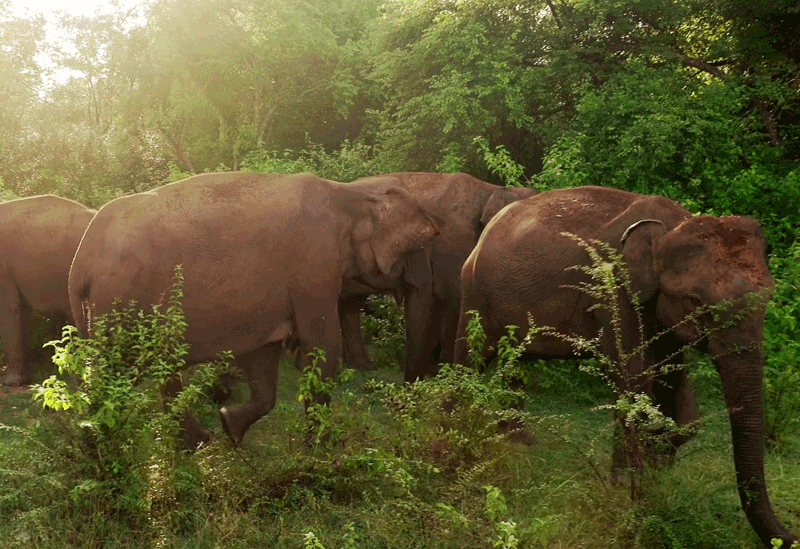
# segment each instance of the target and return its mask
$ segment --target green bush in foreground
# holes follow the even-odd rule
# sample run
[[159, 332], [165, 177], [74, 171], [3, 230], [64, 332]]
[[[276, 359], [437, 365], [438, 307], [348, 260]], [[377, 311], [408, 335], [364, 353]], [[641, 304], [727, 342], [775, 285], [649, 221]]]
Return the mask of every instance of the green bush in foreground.
[[54, 361], [62, 375], [73, 376], [80, 381], [76, 387], [54, 375], [33, 389], [33, 398], [55, 412], [61, 435], [51, 451], [56, 462], [71, 469], [72, 477], [67, 479], [70, 500], [78, 509], [89, 503], [114, 517], [125, 517], [134, 523], [145, 521], [155, 510], [174, 503], [177, 477], [174, 468], [179, 456], [178, 436], [182, 417], [227, 366], [227, 359], [195, 367], [189, 381], [178, 395], [163, 402], [161, 390], [165, 383], [179, 378], [186, 365], [184, 358], [189, 346], [183, 339], [186, 324], [180, 304], [182, 296], [182, 275], [179, 266], [175, 274], [175, 282], [166, 304], [153, 306], [149, 312], [141, 309], [133, 302], [124, 305], [118, 302], [111, 313], [98, 317], [92, 325], [93, 339], [79, 339], [73, 326], [65, 327], [63, 339], [49, 343], [55, 348]]

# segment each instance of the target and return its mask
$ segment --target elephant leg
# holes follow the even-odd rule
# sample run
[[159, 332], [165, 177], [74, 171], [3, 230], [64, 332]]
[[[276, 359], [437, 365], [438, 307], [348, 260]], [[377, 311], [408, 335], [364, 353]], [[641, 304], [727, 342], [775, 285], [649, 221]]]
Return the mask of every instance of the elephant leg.
[[404, 292], [406, 340], [404, 381], [413, 382], [425, 376], [435, 375], [438, 371], [438, 346], [440, 342], [441, 318], [441, 304], [432, 299], [432, 295], [428, 292], [420, 291], [415, 288], [409, 288]]
[[221, 408], [219, 412], [223, 429], [234, 445], [238, 445], [249, 427], [273, 408], [276, 402], [276, 396], [279, 360], [282, 347], [281, 342], [268, 344], [248, 353], [236, 357], [238, 366], [245, 374], [249, 382], [250, 394], [249, 400], [237, 406]]
[[454, 352], [455, 342], [458, 330], [459, 318], [459, 303], [457, 299], [451, 303], [445, 302], [440, 311], [441, 325], [440, 346], [439, 363], [452, 363], [454, 360]]
[[[191, 413], [187, 411], [181, 423], [181, 433], [183, 445], [185, 449], [192, 451], [209, 442], [211, 438], [211, 434], [203, 427]], [[165, 401], [175, 397], [184, 386], [180, 377], [176, 377], [166, 382], [162, 390], [162, 397]]]
[[[318, 361], [317, 366], [320, 370], [320, 376], [323, 381], [335, 375], [341, 351], [339, 333], [338, 307], [333, 307], [334, 314], [330, 315], [325, 314], [307, 317], [302, 313], [298, 314], [298, 338], [300, 342], [301, 352], [300, 362], [297, 364], [302, 371], [312, 363], [309, 354], [317, 347], [325, 352], [325, 361]], [[330, 402], [330, 395], [325, 393], [312, 395], [312, 402], [306, 401], [304, 406], [308, 407], [311, 403], [326, 404]]]
[[234, 388], [239, 382], [243, 380], [242, 374], [235, 359], [230, 361], [230, 367], [228, 371], [223, 373], [213, 384], [208, 391], [208, 395], [211, 400], [218, 405], [221, 406], [230, 400], [233, 394]]
[[[302, 351], [298, 366], [304, 372], [313, 360], [310, 355], [317, 347], [325, 352], [325, 360], [317, 362], [316, 366], [320, 371], [319, 375], [323, 381], [334, 375], [337, 367], [341, 350], [339, 332], [338, 303], [331, 303], [326, 308], [323, 302], [319, 302], [313, 307], [295, 307], [297, 335]], [[307, 413], [311, 404], [326, 405], [330, 403], [330, 394], [324, 391], [314, 393], [304, 400], [304, 405]], [[306, 444], [310, 444], [314, 438], [312, 434], [314, 425], [310, 425], [304, 439]]]
[[345, 366], [367, 371], [375, 370], [376, 366], [368, 355], [362, 334], [360, 322], [360, 316], [367, 299], [367, 295], [358, 295], [339, 301], [339, 312], [343, 345], [342, 352]]
[[63, 328], [69, 324], [69, 320], [67, 314], [62, 311], [58, 311], [49, 316], [49, 330], [50, 336], [54, 339], [60, 339], [62, 336]]
[[[497, 424], [500, 431], [506, 433], [508, 438], [511, 442], [520, 443], [528, 446], [532, 446], [536, 444], [536, 438], [521, 419], [515, 418], [507, 420], [502, 420]], [[524, 391], [525, 387], [522, 379], [517, 378], [510, 381], [510, 387], [515, 390]], [[521, 397], [511, 404], [512, 409], [520, 410], [524, 410], [525, 406], [525, 399]]]
[[30, 313], [28, 305], [23, 301], [15, 284], [11, 280], [0, 279], [0, 337], [3, 343], [3, 349], [6, 359], [7, 365], [1, 380], [4, 385], [15, 386], [20, 386], [30, 382], [31, 376], [30, 367], [26, 360], [25, 346], [25, 340], [23, 332], [23, 324], [27, 322], [26, 318]]
[[694, 394], [685, 369], [681, 368], [657, 376], [653, 386], [654, 400], [664, 415], [674, 420], [681, 432], [670, 434], [667, 439], [668, 446], [666, 457], [671, 460], [677, 448], [689, 441], [697, 433], [693, 425], [700, 417]]

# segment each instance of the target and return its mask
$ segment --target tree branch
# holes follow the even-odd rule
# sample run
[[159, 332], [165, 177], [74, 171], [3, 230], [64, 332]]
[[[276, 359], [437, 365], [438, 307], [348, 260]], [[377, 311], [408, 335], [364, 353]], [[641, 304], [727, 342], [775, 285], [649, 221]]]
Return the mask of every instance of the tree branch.
[[702, 60], [690, 57], [682, 52], [678, 51], [678, 54], [682, 63], [686, 66], [696, 68], [704, 72], [706, 72], [723, 80], [727, 78], [726, 73], [719, 69], [714, 63], [710, 63]]

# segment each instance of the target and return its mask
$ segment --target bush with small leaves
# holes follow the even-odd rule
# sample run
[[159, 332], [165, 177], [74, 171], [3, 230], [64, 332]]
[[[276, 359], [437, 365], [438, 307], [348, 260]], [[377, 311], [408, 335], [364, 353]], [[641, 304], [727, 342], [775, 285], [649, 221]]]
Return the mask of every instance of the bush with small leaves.
[[[50, 343], [55, 349], [54, 361], [63, 377], [53, 376], [32, 388], [34, 398], [55, 412], [61, 428], [61, 439], [53, 450], [55, 455], [72, 463], [75, 475], [70, 493], [74, 504], [100, 498], [109, 513], [126, 515], [135, 521], [146, 521], [150, 509], [168, 504], [174, 463], [179, 453], [177, 438], [182, 417], [219, 375], [228, 368], [228, 354], [215, 362], [197, 366], [178, 395], [163, 403], [161, 390], [166, 381], [182, 376], [188, 346], [183, 337], [186, 325], [180, 303], [182, 296], [182, 274], [179, 266], [175, 273], [175, 281], [166, 304], [154, 305], [150, 311], [140, 309], [133, 301], [127, 304], [117, 303], [111, 313], [97, 317], [92, 325], [94, 337], [89, 339], [78, 338], [75, 327], [66, 326], [62, 339]], [[68, 375], [78, 379], [77, 386], [67, 380]]]

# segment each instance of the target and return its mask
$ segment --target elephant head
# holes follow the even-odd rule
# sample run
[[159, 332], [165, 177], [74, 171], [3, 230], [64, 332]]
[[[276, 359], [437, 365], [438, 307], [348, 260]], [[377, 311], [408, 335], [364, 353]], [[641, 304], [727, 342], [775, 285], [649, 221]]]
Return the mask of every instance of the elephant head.
[[416, 254], [425, 254], [423, 249], [438, 233], [438, 226], [422, 209], [418, 202], [403, 187], [391, 186], [383, 192], [375, 192], [369, 196], [366, 215], [362, 215], [353, 225], [350, 236], [355, 252], [355, 261], [351, 264], [354, 268], [345, 273], [345, 277], [361, 279], [371, 287], [388, 289], [394, 288], [401, 274], [408, 281], [418, 287], [431, 283], [430, 269], [411, 269], [413, 265], [427, 264], [427, 261], [403, 261]]
[[492, 192], [483, 209], [480, 220], [480, 225], [481, 229], [486, 226], [495, 215], [506, 206], [518, 200], [534, 195], [538, 193], [535, 189], [524, 187], [499, 187]]
[[[763, 355], [761, 350], [764, 298], [770, 295], [775, 283], [766, 264], [766, 240], [758, 222], [750, 218], [734, 216], [721, 217], [700, 216], [687, 218], [670, 230], [659, 220], [643, 220], [631, 225], [625, 235], [622, 252], [629, 267], [633, 289], [642, 303], [655, 303], [655, 313], [661, 325], [669, 327], [684, 343], [694, 344], [711, 355], [722, 380], [731, 423], [737, 483], [743, 508], [754, 530], [768, 546], [770, 538], [779, 538], [788, 543], [793, 537], [774, 515], [767, 493], [763, 470], [764, 448], [764, 423], [762, 379]], [[715, 313], [703, 311], [717, 304], [727, 305]]]

